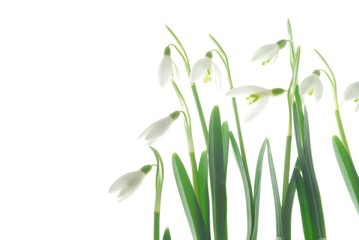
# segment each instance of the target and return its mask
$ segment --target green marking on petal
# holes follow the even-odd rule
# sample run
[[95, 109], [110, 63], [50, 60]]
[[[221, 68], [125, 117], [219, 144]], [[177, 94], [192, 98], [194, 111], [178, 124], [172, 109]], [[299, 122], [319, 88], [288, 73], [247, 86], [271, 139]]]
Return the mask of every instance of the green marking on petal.
[[308, 90], [308, 95], [311, 96], [312, 96], [314, 92], [314, 88], [312, 88]]
[[359, 98], [358, 98], [353, 101], [355, 102], [359, 102]]
[[204, 83], [210, 82], [212, 78], [212, 71], [211, 73], [210, 69], [207, 69], [206, 73], [204, 75], [204, 80], [203, 78]]
[[253, 94], [249, 95], [246, 99], [249, 103], [250, 105], [256, 102], [260, 97], [260, 96], [256, 94]]

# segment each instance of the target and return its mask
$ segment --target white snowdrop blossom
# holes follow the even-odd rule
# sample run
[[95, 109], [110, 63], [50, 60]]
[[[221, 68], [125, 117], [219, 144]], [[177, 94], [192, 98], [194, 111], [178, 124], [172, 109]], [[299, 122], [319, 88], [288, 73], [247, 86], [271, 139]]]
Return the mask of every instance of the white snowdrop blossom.
[[232, 97], [236, 96], [241, 97], [245, 97], [245, 99], [249, 104], [251, 107], [250, 111], [247, 114], [244, 121], [246, 122], [251, 120], [259, 114], [265, 107], [272, 96], [277, 96], [285, 92], [285, 90], [278, 88], [272, 89], [268, 89], [257, 86], [247, 85], [249, 86], [244, 86], [232, 89], [226, 93], [226, 96], [230, 96]]
[[317, 70], [303, 80], [300, 86], [299, 90], [301, 95], [304, 96], [307, 94], [310, 96], [314, 96], [317, 101], [322, 97], [323, 91], [323, 85], [319, 77], [320, 76], [320, 72]]
[[158, 139], [167, 132], [167, 131], [173, 123], [179, 116], [180, 112], [176, 111], [170, 114], [170, 115], [158, 120], [153, 123], [140, 134], [139, 139], [144, 141], [144, 145], [149, 146], [153, 144]]
[[274, 61], [278, 55], [279, 51], [283, 48], [285, 47], [287, 40], [281, 40], [276, 43], [270, 44], [268, 44], [263, 46], [258, 49], [257, 49], [252, 58], [252, 61], [258, 61], [263, 65], [265, 65], [269, 63]]
[[221, 88], [221, 75], [219, 67], [213, 62], [212, 57], [212, 53], [208, 52], [205, 57], [199, 60], [194, 64], [191, 72], [190, 79], [193, 82], [199, 80], [197, 79], [202, 79], [204, 83], [207, 83], [214, 79], [216, 86], [217, 90]]
[[109, 193], [114, 193], [118, 192], [118, 202], [120, 202], [129, 197], [141, 184], [147, 173], [151, 171], [152, 167], [152, 165], [145, 165], [139, 170], [131, 172], [128, 173], [123, 175], [114, 182], [109, 189]]
[[355, 82], [351, 84], [346, 88], [346, 89], [344, 93], [344, 100], [347, 101], [352, 101], [356, 103], [356, 106], [355, 111], [357, 112], [359, 109], [359, 82]]
[[170, 48], [168, 47], [166, 47], [162, 61], [160, 63], [158, 70], [158, 75], [161, 88], [162, 87], [163, 87], [169, 82], [173, 80], [174, 82], [179, 76], [179, 71], [177, 66], [172, 59], [170, 53]]

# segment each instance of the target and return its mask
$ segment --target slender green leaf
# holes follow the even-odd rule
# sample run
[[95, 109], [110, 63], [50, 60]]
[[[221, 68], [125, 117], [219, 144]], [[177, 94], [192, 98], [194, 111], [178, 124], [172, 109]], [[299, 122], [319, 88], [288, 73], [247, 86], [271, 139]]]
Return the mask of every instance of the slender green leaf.
[[299, 125], [301, 124], [300, 120], [301, 112], [297, 110], [297, 107], [294, 103], [293, 109], [296, 143], [299, 157], [299, 161], [301, 166], [305, 188], [311, 210], [310, 210], [314, 231], [314, 235], [316, 239], [325, 238], [326, 235], [324, 219], [319, 189], [316, 178], [311, 158], [311, 154], [309, 133], [308, 118], [307, 114], [304, 114], [304, 118], [303, 125]]
[[276, 217], [276, 234], [279, 238], [283, 237], [282, 217], [281, 206], [281, 202], [280, 198], [278, 185], [276, 175], [271, 149], [269, 140], [268, 139], [267, 146], [267, 150], [268, 160], [270, 172], [272, 187], [273, 194], [275, 207]]
[[182, 202], [192, 234], [194, 239], [202, 240], [206, 240], [210, 239], [210, 234], [207, 229], [204, 222], [202, 215], [201, 210], [196, 197], [194, 191], [187, 173], [183, 164], [178, 155], [175, 153], [172, 158], [173, 169], [177, 185]]
[[199, 200], [203, 218], [207, 229], [210, 229], [210, 217], [209, 202], [208, 181], [208, 164], [207, 151], [203, 151], [200, 159], [198, 172], [199, 190]]
[[223, 155], [224, 165], [225, 179], [226, 181], [227, 169], [228, 161], [229, 143], [229, 130], [228, 123], [226, 120], [222, 125], [222, 132], [223, 150]]
[[225, 240], [228, 238], [227, 231], [227, 198], [226, 189], [225, 172], [222, 136], [221, 123], [220, 114], [218, 106], [215, 106], [212, 111], [209, 127], [209, 144], [208, 148], [209, 162], [209, 168], [211, 188], [212, 202], [213, 223], [214, 235], [216, 240]]
[[310, 135], [309, 126], [308, 114], [306, 108], [304, 108], [304, 151], [306, 158], [309, 174], [310, 179], [310, 183], [313, 189], [313, 197], [314, 197], [313, 201], [315, 201], [315, 205], [317, 208], [316, 216], [318, 220], [320, 226], [319, 233], [321, 238], [325, 238], [326, 237], [326, 233], [325, 222], [322, 204], [320, 192], [319, 187], [316, 176], [313, 163], [311, 147]]
[[306, 240], [313, 240], [315, 239], [312, 220], [311, 215], [310, 201], [309, 200], [306, 191], [306, 189], [303, 178], [298, 170], [295, 167], [294, 173], [299, 202], [300, 204], [300, 209], [301, 213], [303, 230], [304, 234]]
[[238, 145], [232, 132], [230, 132], [229, 136], [236, 161], [240, 171], [242, 179], [244, 189], [245, 193], [246, 204], [247, 214], [247, 239], [250, 239], [251, 237], [253, 222], [254, 215], [253, 198], [252, 189], [250, 180], [249, 175], [243, 161]]
[[285, 200], [283, 200], [282, 213], [283, 239], [286, 240], [291, 240], [291, 221], [292, 211], [295, 193], [296, 191], [296, 184], [294, 171], [295, 172], [297, 168], [299, 172], [300, 170], [300, 164], [298, 159], [296, 163], [295, 167], [292, 174], [291, 177], [288, 187], [288, 189]]
[[167, 227], [165, 231], [163, 236], [163, 240], [171, 240], [171, 236], [169, 228]]
[[359, 212], [359, 177], [351, 158], [339, 137], [337, 136], [333, 136], [332, 140], [334, 149], [338, 164], [347, 187], [355, 207], [356, 207], [358, 214]]
[[268, 141], [266, 138], [262, 144], [257, 161], [256, 172], [255, 176], [254, 189], [254, 220], [252, 232], [251, 237], [252, 240], [256, 240], [257, 238], [258, 230], [259, 216], [260, 198], [261, 188], [261, 184], [262, 170], [264, 153], [267, 141]]

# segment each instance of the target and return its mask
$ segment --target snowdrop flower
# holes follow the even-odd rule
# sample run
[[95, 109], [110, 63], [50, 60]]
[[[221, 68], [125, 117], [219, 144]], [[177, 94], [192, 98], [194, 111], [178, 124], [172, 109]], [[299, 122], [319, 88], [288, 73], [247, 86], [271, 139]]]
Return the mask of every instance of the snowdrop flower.
[[244, 96], [246, 100], [247, 100], [251, 107], [251, 109], [248, 113], [245, 119], [246, 122], [252, 119], [260, 113], [264, 108], [267, 104], [270, 98], [271, 97], [280, 95], [286, 91], [280, 88], [268, 89], [257, 86], [247, 85], [249, 86], [245, 86], [232, 89], [226, 93], [226, 96], [233, 96], [231, 97], [237, 96], [242, 97]]
[[321, 81], [319, 77], [320, 76], [320, 72], [317, 70], [315, 70], [312, 74], [305, 78], [302, 82], [299, 89], [301, 95], [303, 96], [306, 94], [308, 94], [310, 96], [314, 95], [315, 99], [315, 100], [319, 101], [322, 96], [323, 90], [323, 86]]
[[214, 79], [217, 89], [220, 89], [221, 85], [221, 74], [218, 66], [213, 62], [212, 58], [213, 56], [211, 52], [207, 52], [206, 56], [195, 63], [192, 69], [191, 76], [190, 74], [190, 79], [192, 82], [196, 81], [201, 78], [202, 78], [203, 82], [205, 83], [209, 82], [213, 79]]
[[356, 105], [355, 111], [357, 112], [359, 109], [359, 82], [355, 82], [353, 83], [347, 87], [344, 93], [344, 100], [347, 101], [353, 101], [357, 104]]
[[147, 174], [151, 171], [152, 167], [152, 165], [145, 165], [139, 170], [132, 172], [126, 174], [117, 179], [111, 186], [109, 189], [109, 193], [113, 193], [118, 192], [118, 202], [120, 202], [130, 196], [140, 185]]
[[262, 65], [265, 65], [275, 60], [280, 50], [286, 46], [287, 40], [281, 40], [276, 43], [265, 45], [259, 48], [254, 54], [252, 58], [252, 61], [257, 61], [261, 62]]
[[176, 111], [170, 114], [170, 115], [158, 120], [152, 124], [140, 134], [139, 139], [143, 140], [145, 145], [148, 146], [152, 145], [155, 141], [163, 135], [165, 134], [172, 124], [179, 116], [180, 112]]
[[179, 76], [179, 72], [178, 68], [171, 58], [171, 52], [169, 47], [166, 47], [165, 51], [164, 52], [164, 56], [159, 66], [158, 71], [158, 75], [161, 88], [162, 87], [164, 87], [169, 81], [176, 80]]

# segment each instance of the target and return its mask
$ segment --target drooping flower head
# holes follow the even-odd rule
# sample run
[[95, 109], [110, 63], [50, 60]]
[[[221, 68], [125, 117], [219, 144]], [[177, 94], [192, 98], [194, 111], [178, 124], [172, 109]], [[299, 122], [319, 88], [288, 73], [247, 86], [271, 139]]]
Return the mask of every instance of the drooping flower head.
[[114, 182], [109, 189], [109, 193], [113, 193], [118, 192], [118, 202], [122, 201], [131, 195], [140, 185], [147, 174], [151, 171], [152, 167], [152, 165], [145, 165], [139, 170], [131, 172], [128, 173], [123, 175]]
[[319, 77], [320, 77], [320, 72], [319, 70], [315, 70], [312, 74], [305, 78], [302, 82], [299, 89], [301, 95], [304, 96], [307, 94], [310, 96], [314, 96], [317, 101], [322, 97], [323, 90], [323, 86], [321, 81]]
[[232, 96], [245, 97], [245, 99], [251, 107], [251, 109], [248, 113], [244, 121], [248, 121], [252, 119], [258, 115], [264, 108], [267, 104], [270, 98], [271, 97], [280, 95], [286, 91], [280, 88], [268, 89], [257, 86], [247, 85], [249, 86], [246, 86], [235, 88], [231, 90], [226, 93], [226, 96]]
[[355, 82], [351, 84], [346, 88], [346, 89], [344, 93], [344, 100], [347, 101], [352, 101], [356, 103], [356, 106], [355, 111], [357, 112], [359, 109], [359, 82]]
[[179, 71], [177, 66], [174, 62], [171, 57], [171, 54], [170, 47], [166, 47], [165, 49], [163, 58], [161, 62], [160, 63], [158, 70], [158, 75], [161, 88], [162, 87], [163, 87], [169, 82], [173, 80], [176, 80], [179, 76]]
[[191, 75], [190, 76], [190, 80], [193, 82], [199, 80], [197, 79], [202, 79], [204, 83], [207, 83], [213, 80], [214, 80], [216, 85], [217, 89], [220, 89], [221, 85], [221, 74], [218, 66], [214, 63], [212, 59], [213, 55], [211, 52], [207, 52], [206, 56], [195, 63], [192, 69]]
[[275, 60], [280, 50], [284, 48], [287, 42], [287, 40], [283, 40], [285, 39], [278, 41], [277, 43], [269, 44], [263, 46], [258, 49], [257, 49], [252, 58], [252, 61], [258, 61], [263, 65], [265, 65]]
[[180, 113], [179, 111], [176, 111], [165, 117], [161, 119], [160, 119], [153, 123], [140, 134], [139, 139], [143, 140], [145, 145], [148, 146], [152, 145], [156, 140], [166, 133], [175, 120], [179, 117]]

